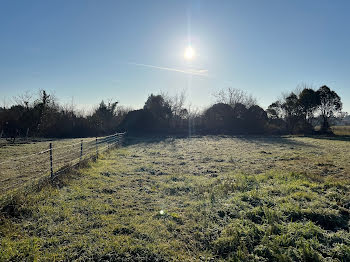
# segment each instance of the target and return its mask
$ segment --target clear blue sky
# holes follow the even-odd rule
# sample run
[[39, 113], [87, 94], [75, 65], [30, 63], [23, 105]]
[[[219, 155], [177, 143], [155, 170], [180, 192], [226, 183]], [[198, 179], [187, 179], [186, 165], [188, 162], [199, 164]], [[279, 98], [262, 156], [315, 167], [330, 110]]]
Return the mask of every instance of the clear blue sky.
[[[80, 106], [96, 104], [103, 99], [111, 98], [119, 100], [122, 105], [141, 107], [149, 94], [160, 90], [173, 94], [185, 89], [193, 104], [199, 106], [209, 105], [213, 101], [212, 93], [226, 87], [240, 88], [256, 96], [261, 106], [266, 107], [284, 92], [293, 90], [300, 83], [310, 84], [317, 88], [325, 83], [342, 97], [345, 110], [350, 112], [350, 1], [294, 0], [237, 1], [233, 0], [225, 1], [150, 1], [82, 1], [78, 0], [38, 1], [0, 0], [0, 99], [9, 99], [28, 90], [46, 89], [55, 93], [62, 103], [73, 99]], [[190, 40], [197, 56], [190, 63], [184, 60], [183, 53]], [[168, 70], [164, 68], [186, 71], [190, 66], [192, 70], [200, 70], [209, 76], [188, 75], [182, 72]], [[143, 64], [156, 67], [136, 65]]]

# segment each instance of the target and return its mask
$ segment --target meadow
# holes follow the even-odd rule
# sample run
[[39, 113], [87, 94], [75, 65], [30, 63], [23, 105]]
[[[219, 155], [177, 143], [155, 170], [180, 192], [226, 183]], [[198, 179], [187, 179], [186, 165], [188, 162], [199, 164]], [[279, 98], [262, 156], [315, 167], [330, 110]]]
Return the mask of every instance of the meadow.
[[[54, 147], [64, 147], [63, 149], [54, 153], [55, 157], [64, 154], [69, 154], [72, 148], [66, 148], [70, 145], [79, 143], [82, 139], [45, 139], [41, 138], [37, 139], [23, 139], [19, 138], [14, 143], [5, 139], [0, 139], [0, 192], [4, 193], [22, 186], [26, 184], [29, 184], [44, 176], [49, 176], [49, 170], [50, 166], [48, 149], [51, 142]], [[61, 159], [60, 164], [64, 164], [66, 159]], [[76, 145], [76, 153], [79, 153], [78, 145]], [[35, 154], [39, 152], [45, 152], [41, 154]]]
[[188, 138], [129, 138], [125, 147], [112, 150], [100, 156], [96, 162], [90, 161], [86, 167], [67, 173], [52, 185], [46, 185], [35, 191], [25, 190], [20, 194], [2, 194], [0, 222], [0, 261], [164, 261], [350, 261], [350, 234], [349, 230], [350, 208], [350, 157], [349, 137], [314, 137], [204, 136]]
[[52, 171], [54, 176], [58, 175], [72, 166], [77, 164], [81, 165], [83, 160], [96, 156], [97, 152], [106, 150], [122, 141], [123, 133], [108, 136], [95, 138], [57, 139], [18, 139], [15, 143], [4, 139], [0, 139], [0, 195], [12, 191], [39, 184], [44, 180], [51, 176], [51, 161], [52, 163]]
[[331, 128], [333, 129], [332, 130], [336, 135], [341, 136], [350, 136], [350, 126], [335, 126]]

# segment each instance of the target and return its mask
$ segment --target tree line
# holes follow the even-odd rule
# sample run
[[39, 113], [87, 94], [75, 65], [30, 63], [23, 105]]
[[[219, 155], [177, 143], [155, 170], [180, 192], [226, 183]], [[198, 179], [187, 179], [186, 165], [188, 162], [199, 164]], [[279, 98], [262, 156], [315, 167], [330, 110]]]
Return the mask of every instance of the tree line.
[[[313, 134], [317, 133], [328, 134], [332, 133], [330, 128], [331, 120], [342, 115], [342, 104], [341, 99], [337, 93], [326, 86], [322, 86], [317, 90], [307, 87], [298, 92], [291, 92], [272, 104], [265, 110], [258, 105], [255, 98], [241, 90], [230, 88], [221, 91], [215, 94], [216, 103], [201, 112], [192, 112], [182, 107], [183, 103], [178, 103], [178, 98], [173, 99], [163, 95], [150, 95], [147, 100], [143, 109], [129, 112], [121, 124], [121, 128], [134, 133], [181, 133], [194, 132], [200, 134]], [[317, 132], [315, 129], [316, 125], [321, 127]]]
[[[216, 102], [206, 109], [199, 111], [185, 105], [185, 93], [169, 96], [165, 94], [149, 95], [142, 109], [134, 110], [128, 110], [118, 106], [118, 102], [101, 102], [88, 116], [80, 113], [72, 107], [60, 106], [54, 96], [42, 90], [37, 99], [31, 100], [24, 95], [17, 98], [15, 104], [8, 108], [4, 107], [0, 108], [0, 129], [1, 135], [13, 139], [18, 136], [35, 137], [81, 137], [107, 135], [119, 131], [126, 131], [134, 135], [155, 134], [293, 134], [313, 134], [318, 133], [331, 134], [330, 128], [332, 119], [343, 116], [341, 98], [337, 93], [325, 85], [316, 90], [306, 87], [297, 92], [291, 92], [273, 103], [265, 110], [258, 105], [255, 98], [241, 90], [230, 88], [214, 94]], [[315, 130], [315, 126], [320, 126], [319, 130]]]
[[126, 110], [118, 106], [118, 102], [112, 102], [106, 103], [103, 101], [95, 108], [91, 114], [85, 115], [74, 109], [74, 106], [63, 106], [58, 103], [56, 98], [52, 94], [48, 94], [45, 90], [41, 90], [37, 99], [32, 100], [30, 95], [23, 95], [15, 98], [15, 104], [8, 108], [4, 107], [0, 108], [0, 137], [5, 137], [14, 139], [17, 137], [54, 137], [58, 138], [85, 137], [106, 135], [117, 131], [118, 126], [121, 122], [127, 112]]
[[339, 95], [328, 87], [324, 85], [317, 90], [316, 91], [311, 88], [305, 88], [297, 94], [293, 92], [286, 96], [284, 98], [273, 103], [268, 107], [267, 112], [271, 123], [273, 123], [277, 126], [282, 127], [286, 131], [293, 134], [296, 133], [307, 133], [314, 132], [314, 126], [319, 124], [321, 126], [320, 133], [331, 133], [330, 125], [332, 119], [338, 116], [342, 117], [342, 102]]

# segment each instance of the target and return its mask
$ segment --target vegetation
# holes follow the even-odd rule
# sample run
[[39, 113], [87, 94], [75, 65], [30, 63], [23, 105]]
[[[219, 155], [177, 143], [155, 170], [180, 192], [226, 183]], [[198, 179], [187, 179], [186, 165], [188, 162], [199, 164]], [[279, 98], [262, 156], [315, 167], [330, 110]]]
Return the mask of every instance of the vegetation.
[[0, 128], [1, 136], [14, 139], [19, 136], [26, 137], [30, 136], [39, 137], [81, 137], [106, 135], [118, 131], [126, 131], [134, 135], [155, 134], [184, 134], [190, 132], [197, 134], [303, 134], [315, 134], [315, 126], [320, 125], [321, 127], [318, 133], [327, 134], [332, 134], [331, 123], [335, 118], [341, 119], [345, 115], [342, 111], [341, 97], [325, 85], [316, 90], [306, 87], [298, 93], [291, 92], [282, 99], [271, 104], [266, 111], [258, 105], [256, 99], [240, 90], [229, 88], [215, 94], [216, 103], [203, 111], [197, 112], [185, 107], [185, 93], [172, 97], [162, 94], [157, 95], [151, 94], [146, 101], [142, 109], [130, 111], [118, 106], [118, 102], [111, 102], [107, 104], [102, 101], [98, 107], [89, 115], [78, 114], [73, 107], [63, 107], [58, 104], [53, 96], [41, 90], [39, 99], [32, 101], [24, 95], [17, 99], [17, 104], [9, 108], [0, 108]]
[[58, 181], [54, 187], [49, 185], [36, 192], [26, 191], [19, 194], [3, 196], [1, 204], [0, 229], [0, 261], [69, 261], [73, 260], [122, 261], [299, 261], [350, 261], [350, 243], [349, 222], [350, 218], [349, 153], [348, 140], [339, 138], [275, 137], [247, 137], [205, 136], [188, 139], [175, 138], [153, 139], [130, 139], [127, 147], [115, 150], [90, 163], [90, 167], [74, 172]]
[[331, 128], [333, 129], [332, 130], [335, 135], [342, 136], [350, 136], [350, 126], [335, 126]]
[[306, 86], [298, 95], [293, 92], [285, 96], [285, 98], [270, 105], [267, 111], [270, 116], [277, 124], [284, 120], [286, 130], [293, 134], [303, 134], [310, 133], [314, 131], [312, 123], [315, 119], [317, 114], [321, 120], [321, 126], [320, 133], [327, 134], [331, 133], [330, 124], [330, 119], [338, 114], [340, 114], [342, 109], [342, 103], [339, 96], [327, 86], [322, 86], [316, 91]]
[[86, 159], [96, 157], [97, 152], [102, 152], [122, 143], [123, 134], [114, 134], [114, 135], [96, 138], [74, 139], [43, 139], [30, 141], [26, 140], [18, 140], [16, 144], [7, 141], [2, 139], [0, 145], [0, 195], [14, 189], [22, 188], [28, 186], [34, 185], [52, 175], [57, 175], [61, 173], [72, 165], [77, 165], [81, 166]]
[[342, 109], [342, 105], [341, 98], [335, 93], [337, 92], [332, 91], [326, 86], [322, 86], [318, 91], [319, 101], [320, 115], [322, 118], [322, 126], [321, 130], [327, 131], [330, 127], [329, 120], [334, 114], [341, 111]]
[[[61, 147], [80, 142], [80, 139], [63, 139], [52, 141], [44, 139], [28, 141], [18, 140], [16, 144], [9, 143], [3, 139], [0, 142], [0, 157], [1, 161], [0, 168], [1, 169], [0, 176], [0, 192], [4, 193], [8, 190], [20, 185], [32, 183], [35, 180], [40, 178], [43, 176], [49, 176], [49, 151], [45, 154], [37, 155], [27, 158], [34, 154], [48, 149], [51, 141], [55, 147]], [[57, 158], [58, 154], [61, 154], [60, 161], [56, 161], [55, 166], [59, 164], [64, 164], [66, 159], [62, 159], [62, 155], [67, 155], [71, 149], [67, 150], [68, 146], [54, 153], [54, 157]], [[10, 161], [13, 159], [17, 159], [17, 161]], [[80, 152], [76, 150], [78, 154]], [[27, 157], [22, 160], [23, 157]]]
[[16, 137], [51, 137], [62, 138], [98, 136], [114, 133], [127, 111], [122, 108], [117, 107], [118, 102], [111, 102], [106, 104], [103, 100], [99, 105], [90, 115], [85, 116], [74, 110], [74, 106], [63, 106], [59, 105], [54, 96], [43, 90], [40, 91], [38, 99], [34, 99], [29, 95], [20, 96], [16, 99], [17, 103], [9, 108], [0, 108], [0, 136], [11, 138], [15, 141]]

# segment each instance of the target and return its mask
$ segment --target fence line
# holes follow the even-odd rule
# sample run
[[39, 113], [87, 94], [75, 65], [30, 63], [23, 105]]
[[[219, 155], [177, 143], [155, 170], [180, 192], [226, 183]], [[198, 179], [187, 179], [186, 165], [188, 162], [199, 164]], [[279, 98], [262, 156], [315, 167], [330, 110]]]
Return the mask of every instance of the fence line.
[[48, 142], [48, 149], [33, 153], [29, 155], [12, 158], [4, 161], [0, 163], [0, 171], [6, 179], [0, 180], [0, 191], [3, 184], [10, 184], [5, 189], [5, 191], [15, 188], [19, 185], [47, 176], [54, 178], [69, 168], [77, 165], [83, 161], [92, 157], [98, 158], [98, 154], [99, 154], [114, 147], [122, 145], [125, 133], [118, 133], [108, 136], [85, 139], [83, 139], [79, 142], [74, 142], [74, 143], [62, 146], [55, 146], [55, 142]]

